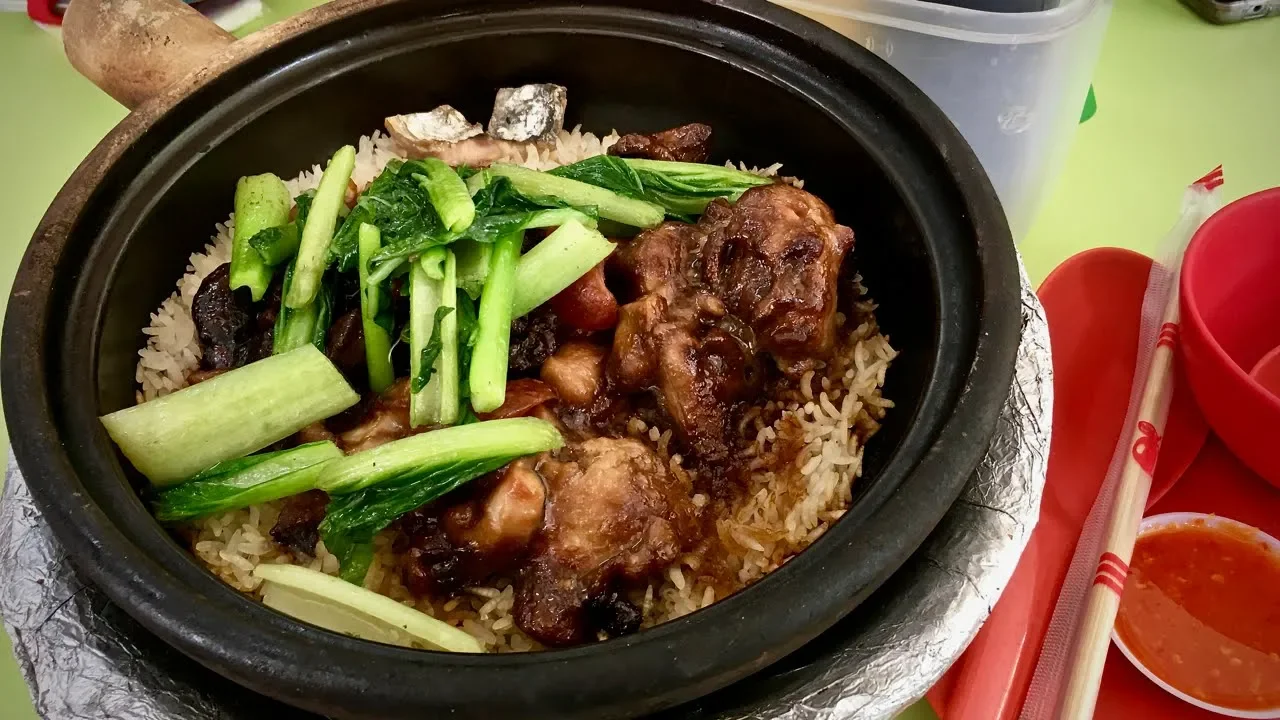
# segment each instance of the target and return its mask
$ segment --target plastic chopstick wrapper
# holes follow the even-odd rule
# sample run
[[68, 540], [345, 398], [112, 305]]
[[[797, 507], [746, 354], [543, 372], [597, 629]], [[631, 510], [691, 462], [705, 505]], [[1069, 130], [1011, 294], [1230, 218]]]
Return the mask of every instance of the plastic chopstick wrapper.
[[[1052, 373], [1047, 325], [1041, 307], [1024, 272], [1022, 280], [1022, 332], [1015, 377], [989, 451], [955, 505], [909, 562], [851, 615], [822, 637], [778, 663], [779, 672], [767, 671], [697, 702], [696, 713], [705, 720], [820, 720], [889, 718], [921, 697], [952, 664], [979, 629], [1011, 575], [1038, 516], [1050, 440]], [[45, 720], [127, 719], [132, 720], [216, 720], [270, 717], [275, 719], [311, 716], [237, 687], [160, 642], [78, 576], [31, 501], [20, 471], [11, 460], [0, 508], [0, 611], [37, 710]], [[684, 706], [669, 713], [680, 718], [694, 710]]]
[[1152, 266], [1143, 303], [1137, 355], [1126, 418], [1103, 484], [1087, 517], [1056, 604], [1021, 715], [1021, 720], [1085, 720], [1092, 716], [1115, 619], [1165, 427], [1174, 378], [1173, 367], [1179, 329], [1178, 276], [1187, 246], [1197, 229], [1221, 206], [1222, 167], [1218, 168], [1186, 188], [1178, 222], [1163, 240], [1159, 259]]

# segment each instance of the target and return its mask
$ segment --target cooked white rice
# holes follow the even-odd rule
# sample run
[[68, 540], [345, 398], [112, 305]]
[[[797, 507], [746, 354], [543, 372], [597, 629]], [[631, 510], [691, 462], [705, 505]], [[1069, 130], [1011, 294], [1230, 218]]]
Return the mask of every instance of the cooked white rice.
[[[873, 321], [873, 304], [862, 302], [858, 326], [840, 316], [841, 346], [831, 362], [806, 376], [793, 392], [746, 412], [738, 429], [744, 439], [753, 439], [739, 460], [752, 470], [748, 488], [731, 507], [711, 507], [717, 514], [716, 535], [738, 578], [731, 588], [699, 569], [700, 555], [693, 552], [668, 568], [662, 579], [633, 598], [642, 609], [646, 627], [685, 615], [757, 580], [812, 543], [844, 513], [852, 499], [852, 484], [862, 473], [863, 445], [893, 403], [880, 394], [887, 370], [896, 353]], [[176, 290], [151, 316], [136, 372], [138, 403], [184, 388], [187, 376], [199, 366], [200, 348], [190, 310], [193, 297], [207, 274], [229, 259], [234, 218], [226, 220], [201, 252], [193, 254]], [[276, 502], [197, 520], [191, 528], [191, 549], [209, 569], [233, 587], [257, 595], [261, 584], [251, 573], [259, 563], [295, 563], [336, 575], [339, 561], [320, 544], [314, 557], [295, 557], [272, 541], [269, 533], [280, 513]], [[538, 646], [513, 623], [514, 588], [510, 582], [495, 582], [493, 587], [472, 588], [452, 599], [415, 598], [402, 583], [393, 549], [393, 530], [376, 537], [374, 559], [365, 586], [466, 630], [492, 652], [525, 651]], [[535, 169], [546, 169], [604, 153], [618, 138], [616, 131], [601, 138], [577, 128], [561, 133], [555, 146], [503, 159]], [[400, 150], [387, 135], [379, 132], [360, 138], [353, 180], [364, 188]], [[680, 455], [667, 453], [670, 431], [661, 433], [637, 418], [627, 428], [636, 437], [651, 442], [676, 473], [685, 473]], [[322, 170], [319, 164], [286, 183], [293, 195], [317, 186]], [[777, 176], [780, 164], [749, 170], [765, 176]], [[713, 502], [703, 495], [694, 496], [698, 507]], [[779, 178], [799, 186], [795, 178]]]

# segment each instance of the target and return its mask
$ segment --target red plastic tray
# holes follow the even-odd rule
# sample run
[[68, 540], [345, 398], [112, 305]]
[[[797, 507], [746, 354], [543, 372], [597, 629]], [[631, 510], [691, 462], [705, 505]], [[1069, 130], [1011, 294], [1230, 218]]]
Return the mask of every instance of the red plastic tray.
[[[1123, 422], [1135, 363], [1140, 310], [1151, 261], [1143, 255], [1115, 248], [1099, 248], [1076, 255], [1054, 271], [1038, 290], [1049, 321], [1055, 373], [1054, 429], [1040, 520], [1009, 585], [971, 647], [928, 694], [929, 703], [944, 720], [1004, 720], [1018, 717], [1049, 620], [1079, 533], [1104, 476]], [[1180, 511], [1212, 512], [1245, 522], [1274, 535], [1280, 532], [1280, 493], [1239, 463], [1215, 437], [1205, 441], [1207, 430], [1183, 381], [1176, 388], [1167, 433], [1156, 474], [1149, 513]], [[1146, 679], [1113, 646], [1108, 659], [1095, 717], [1100, 719], [1148, 717], [1166, 719], [1220, 717], [1181, 702]]]

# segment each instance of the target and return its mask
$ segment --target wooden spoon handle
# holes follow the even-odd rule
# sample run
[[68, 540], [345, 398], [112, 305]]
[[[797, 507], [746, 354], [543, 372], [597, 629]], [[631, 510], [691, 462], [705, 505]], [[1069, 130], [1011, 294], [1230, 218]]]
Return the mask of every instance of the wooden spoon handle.
[[94, 84], [132, 110], [182, 77], [206, 64], [213, 55], [234, 42], [234, 37], [180, 0], [72, 0], [64, 16], [62, 28], [64, 49], [72, 65]]

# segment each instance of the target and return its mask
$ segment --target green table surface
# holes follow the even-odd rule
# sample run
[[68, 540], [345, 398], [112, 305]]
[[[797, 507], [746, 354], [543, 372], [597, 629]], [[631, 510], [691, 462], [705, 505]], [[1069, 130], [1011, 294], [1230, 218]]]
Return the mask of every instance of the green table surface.
[[[1099, 104], [1097, 115], [1080, 128], [1065, 168], [1021, 248], [1033, 281], [1038, 282], [1061, 261], [1086, 248], [1112, 244], [1150, 253], [1176, 217], [1182, 187], [1220, 163], [1225, 167], [1229, 200], [1280, 182], [1280, 18], [1220, 28], [1206, 24], [1174, 0], [1117, 0], [1094, 82]], [[0, 19], [0, 157], [5, 174], [0, 194], [0, 287], [9, 288], [28, 239], [49, 202], [81, 159], [126, 111], [74, 72], [64, 59], [57, 35], [33, 26], [22, 14], [1, 14]], [[0, 638], [0, 719], [25, 720], [35, 717], [29, 697], [8, 648], [7, 636]], [[313, 0], [267, 0], [271, 10], [255, 28], [312, 4]], [[899, 719], [924, 720], [934, 716], [922, 702]]]

